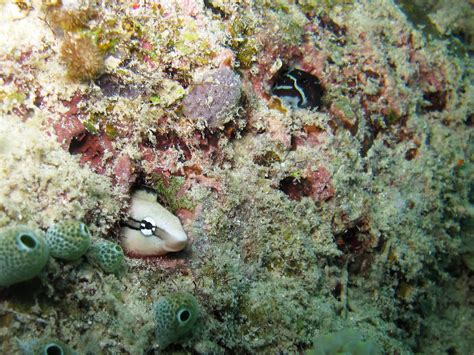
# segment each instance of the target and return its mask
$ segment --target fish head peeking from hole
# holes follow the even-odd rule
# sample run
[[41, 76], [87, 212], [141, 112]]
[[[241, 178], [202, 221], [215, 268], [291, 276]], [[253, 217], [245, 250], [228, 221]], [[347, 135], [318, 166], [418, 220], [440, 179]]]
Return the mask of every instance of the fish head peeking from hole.
[[188, 239], [186, 234], [179, 219], [160, 204], [157, 201], [157, 194], [151, 190], [147, 189], [139, 189], [134, 192], [131, 198], [130, 207], [127, 214], [127, 219], [122, 223], [121, 232], [121, 243], [124, 250], [130, 257], [145, 257], [165, 255], [170, 252], [176, 252], [185, 248], [187, 244]]

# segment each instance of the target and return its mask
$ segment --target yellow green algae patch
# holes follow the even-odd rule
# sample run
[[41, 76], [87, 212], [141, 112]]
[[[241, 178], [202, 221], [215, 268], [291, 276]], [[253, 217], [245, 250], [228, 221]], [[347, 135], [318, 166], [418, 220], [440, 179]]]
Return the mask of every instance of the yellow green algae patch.
[[0, 169], [0, 227], [16, 224], [30, 224], [44, 229], [55, 222], [67, 219], [82, 219], [87, 212], [92, 212], [92, 219], [103, 228], [107, 227], [106, 222], [117, 214], [120, 206], [113, 198], [111, 184], [107, 178], [96, 174], [85, 167], [81, 167], [77, 159], [61, 148], [55, 137], [44, 132], [41, 128], [39, 117], [23, 122], [17, 118], [7, 116], [0, 119], [0, 159], [2, 163]]

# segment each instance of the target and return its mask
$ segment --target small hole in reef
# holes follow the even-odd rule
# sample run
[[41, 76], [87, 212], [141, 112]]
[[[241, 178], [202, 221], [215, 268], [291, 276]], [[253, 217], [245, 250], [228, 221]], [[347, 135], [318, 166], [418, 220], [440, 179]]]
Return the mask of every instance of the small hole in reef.
[[97, 86], [99, 86], [101, 90], [103, 95], [107, 97], [115, 96], [120, 94], [120, 90], [122, 85], [120, 81], [120, 79], [113, 75], [109, 74], [104, 74], [97, 78], [95, 82]]
[[74, 137], [73, 137], [70, 143], [69, 148], [69, 153], [73, 154], [77, 154], [80, 153], [81, 148], [85, 145], [90, 138], [90, 135], [87, 133], [83, 133], [79, 135]]
[[342, 288], [342, 284], [338, 282], [332, 289], [331, 292], [334, 297], [339, 300], [341, 299]]
[[64, 354], [63, 350], [60, 345], [54, 344], [48, 344], [45, 348], [45, 353], [48, 355], [62, 355]]
[[20, 236], [20, 240], [22, 244], [31, 249], [35, 248], [37, 244], [37, 242], [35, 238], [28, 234], [23, 234]]
[[411, 148], [413, 149], [409, 149], [405, 154], [405, 159], [409, 161], [413, 160], [417, 155], [418, 151], [418, 149], [416, 148]]
[[446, 108], [448, 96], [448, 93], [443, 91], [438, 91], [434, 92], [431, 92], [425, 93], [423, 97], [428, 103], [424, 108], [425, 112], [442, 111]]
[[343, 232], [336, 235], [335, 237], [337, 246], [340, 251], [352, 253], [358, 251], [364, 247], [364, 240], [359, 232], [358, 225], [353, 227], [349, 228]]
[[299, 201], [303, 197], [308, 197], [311, 193], [311, 184], [309, 180], [304, 178], [297, 179], [291, 176], [285, 178], [280, 181], [279, 185], [279, 189], [287, 195], [290, 200], [294, 200]]

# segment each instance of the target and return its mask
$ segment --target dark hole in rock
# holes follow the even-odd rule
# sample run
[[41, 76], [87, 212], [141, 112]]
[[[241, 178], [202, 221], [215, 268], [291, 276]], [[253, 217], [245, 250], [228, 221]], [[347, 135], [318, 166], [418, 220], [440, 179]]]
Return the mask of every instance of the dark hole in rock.
[[171, 133], [161, 134], [156, 136], [157, 143], [154, 145], [156, 149], [161, 150], [166, 150], [174, 148], [181, 151], [183, 155], [183, 159], [186, 161], [191, 159], [192, 155], [191, 151], [185, 142], [174, 133], [170, 132]]
[[43, 98], [39, 89], [38, 88], [35, 92], [35, 97], [33, 103], [36, 107], [40, 108], [43, 102]]
[[213, 132], [207, 129], [205, 129], [203, 134], [201, 134], [201, 138], [199, 141], [199, 148], [205, 152], [208, 152], [212, 150], [217, 150], [219, 147], [219, 140], [220, 136], [219, 133]]
[[412, 327], [409, 321], [404, 319], [399, 318], [395, 320], [395, 325], [396, 323], [397, 327], [403, 330], [409, 334], [412, 332]]
[[468, 127], [473, 127], [474, 125], [474, 114], [471, 114], [467, 117], [466, 122], [465, 122]]
[[347, 32], [345, 27], [339, 25], [335, 22], [329, 17], [325, 15], [322, 16], [318, 18], [322, 27], [333, 33], [338, 37], [343, 37], [346, 33]]
[[276, 162], [280, 162], [281, 160], [278, 154], [271, 150], [269, 150], [264, 153], [259, 155], [255, 155], [252, 161], [256, 164], [267, 167], [271, 166], [272, 164]]
[[81, 148], [83, 147], [89, 138], [89, 133], [84, 132], [86, 133], [81, 133], [80, 135], [76, 136], [73, 137], [69, 145], [69, 149], [68, 150], [70, 154], [76, 154], [80, 153]]
[[368, 249], [371, 245], [372, 240], [367, 232], [368, 228], [367, 220], [361, 219], [356, 223], [340, 232], [335, 234], [334, 237], [339, 250], [343, 251], [345, 253], [360, 253]]
[[13, 299], [20, 304], [24, 304], [25, 307], [33, 307], [36, 303], [37, 298], [40, 294], [44, 293], [44, 289], [42, 286], [42, 282], [38, 276], [33, 279], [18, 283], [10, 286], [6, 288], [0, 288], [0, 299], [4, 300], [9, 298]]
[[405, 154], [405, 159], [409, 161], [413, 160], [417, 155], [418, 151], [418, 149], [416, 148], [411, 148], [413, 149], [409, 149]]
[[312, 188], [311, 183], [308, 179], [304, 178], [298, 179], [291, 177], [287, 177], [280, 181], [279, 185], [279, 189], [287, 195], [290, 200], [294, 200], [299, 201], [303, 197], [311, 196]]
[[457, 38], [461, 43], [465, 45], [469, 45], [469, 42], [472, 42], [473, 38], [469, 34], [464, 31], [460, 30], [456, 30], [452, 32], [453, 37]]
[[120, 96], [133, 99], [140, 95], [140, 91], [137, 87], [129, 85], [124, 84], [120, 78], [111, 74], [103, 74], [94, 82], [98, 85], [101, 90], [102, 94], [107, 97]]
[[224, 19], [225, 19], [229, 16], [221, 9], [220, 9], [218, 5], [213, 4], [213, 1], [209, 0], [204, 0], [204, 6], [209, 9], [210, 9], [212, 13], [217, 15]]
[[240, 135], [244, 133], [246, 128], [244, 126], [243, 131], [238, 122], [239, 121], [231, 120], [224, 125], [223, 132], [226, 137], [231, 141], [238, 137]]
[[433, 92], [425, 93], [423, 97], [424, 99], [430, 103], [424, 107], [424, 110], [428, 112], [437, 111], [439, 112], [444, 110], [446, 106], [447, 102], [447, 92], [443, 92], [437, 91], [438, 92]]
[[331, 292], [334, 297], [338, 300], [340, 301], [341, 297], [342, 287], [341, 283], [338, 282], [332, 289]]
[[96, 85], [98, 85], [99, 86], [101, 90], [103, 95], [109, 97], [120, 94], [119, 93], [121, 84], [120, 83], [118, 78], [110, 74], [103, 74], [95, 81]]
[[171, 79], [175, 81], [178, 81], [183, 88], [188, 88], [190, 84], [192, 79], [187, 71], [181, 71], [174, 67], [170, 65], [168, 66], [164, 66], [163, 71], [167, 78]]

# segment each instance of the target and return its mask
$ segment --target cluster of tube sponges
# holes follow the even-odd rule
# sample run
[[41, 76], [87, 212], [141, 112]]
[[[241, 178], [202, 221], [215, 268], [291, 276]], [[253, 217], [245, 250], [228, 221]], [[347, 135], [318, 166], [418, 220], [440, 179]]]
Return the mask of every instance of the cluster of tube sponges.
[[6, 228], [0, 231], [0, 286], [7, 286], [31, 279], [38, 275], [47, 263], [50, 256], [68, 261], [77, 260], [87, 253], [88, 258], [106, 272], [114, 273], [120, 270], [123, 265], [124, 255], [120, 246], [112, 242], [100, 239], [93, 243], [89, 229], [83, 222], [72, 220], [66, 220], [53, 225], [45, 233], [23, 226], [17, 226]]
[[[177, 292], [162, 297], [155, 302], [153, 307], [155, 322], [155, 338], [160, 350], [164, 349], [173, 343], [184, 342], [195, 327], [200, 314], [199, 305], [195, 297], [189, 293], [185, 292]], [[39, 354], [50, 355], [74, 355], [79, 354], [59, 339], [46, 337], [39, 339], [18, 340], [18, 345], [23, 355], [35, 355]]]

